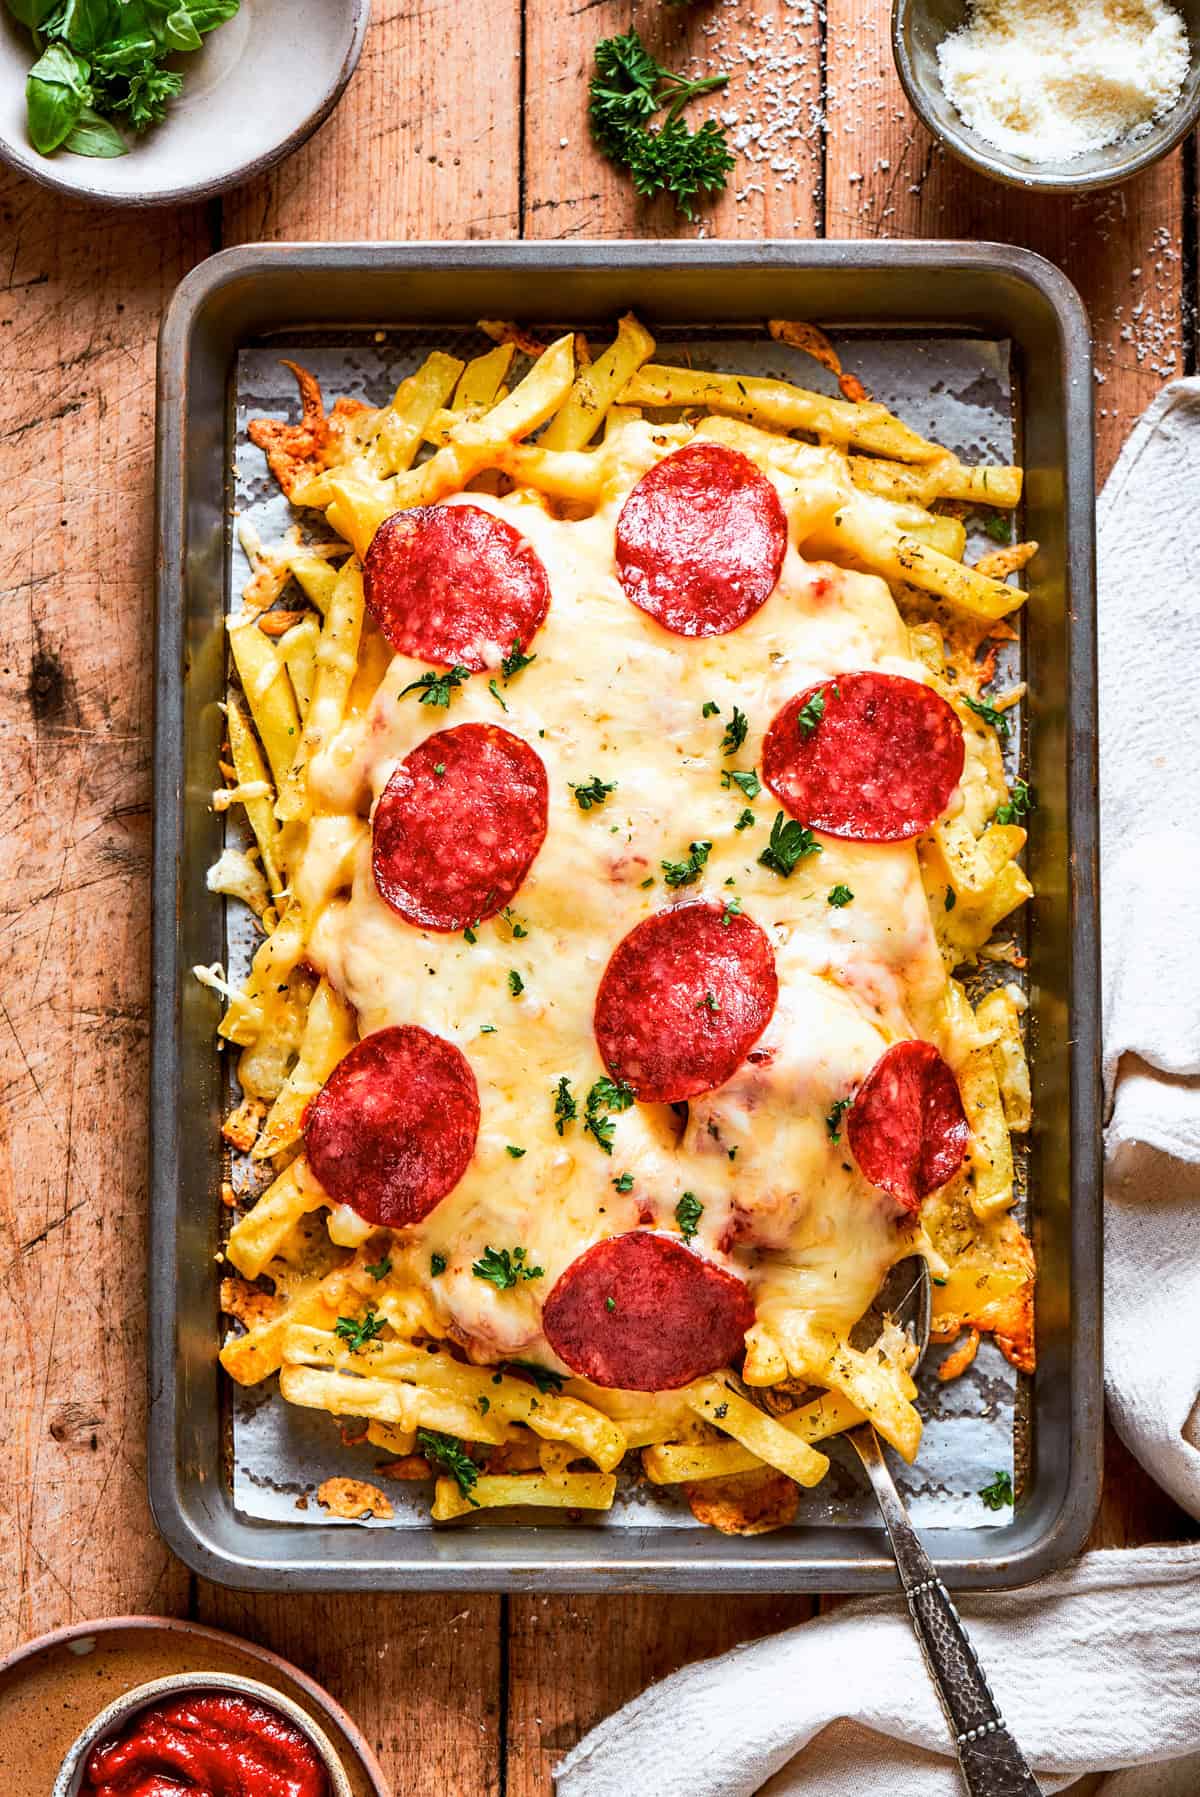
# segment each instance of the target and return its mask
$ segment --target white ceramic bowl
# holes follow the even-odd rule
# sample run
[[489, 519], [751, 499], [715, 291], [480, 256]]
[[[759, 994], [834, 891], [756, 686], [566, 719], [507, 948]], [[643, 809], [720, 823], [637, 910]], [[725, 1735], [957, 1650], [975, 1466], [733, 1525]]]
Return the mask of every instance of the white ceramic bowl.
[[369, 18], [369, 0], [241, 0], [240, 12], [205, 38], [202, 49], [174, 61], [185, 77], [182, 93], [171, 103], [165, 122], [136, 141], [127, 156], [96, 160], [60, 150], [45, 158], [33, 149], [26, 128], [25, 81], [36, 55], [29, 35], [0, 4], [0, 158], [42, 184], [83, 198], [110, 204], [144, 206], [181, 202], [217, 194], [269, 168], [311, 136], [336, 104], [357, 64]]
[[191, 1672], [157, 1679], [132, 1689], [108, 1705], [76, 1738], [65, 1758], [49, 1797], [78, 1797], [89, 1752], [96, 1743], [121, 1732], [134, 1717], [153, 1704], [173, 1697], [214, 1691], [239, 1694], [276, 1711], [303, 1733], [319, 1754], [328, 1774], [332, 1797], [355, 1797], [349, 1778], [330, 1741], [307, 1712], [289, 1698], [267, 1684], [226, 1673]]

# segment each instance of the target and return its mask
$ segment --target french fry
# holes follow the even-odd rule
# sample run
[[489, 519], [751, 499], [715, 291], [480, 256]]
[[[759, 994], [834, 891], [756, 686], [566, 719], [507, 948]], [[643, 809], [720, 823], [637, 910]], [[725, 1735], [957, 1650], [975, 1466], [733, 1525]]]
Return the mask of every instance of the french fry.
[[1021, 1010], [1011, 990], [997, 987], [985, 997], [976, 1008], [976, 1022], [990, 1043], [990, 1050], [1000, 1089], [1006, 1124], [1011, 1131], [1024, 1132], [1030, 1128], [1032, 1104], [1030, 1076], [1021, 1030]]
[[483, 1509], [531, 1506], [576, 1510], [583, 1509], [605, 1510], [611, 1508], [617, 1482], [611, 1474], [581, 1472], [550, 1474], [479, 1475], [467, 1497], [453, 1478], [438, 1477], [431, 1516], [436, 1521], [449, 1521]]
[[654, 353], [654, 339], [632, 314], [626, 314], [619, 322], [617, 338], [597, 360], [578, 374], [568, 398], [543, 432], [541, 443], [543, 448], [554, 451], [581, 450], [595, 436], [610, 406], [635, 372]]
[[[227, 703], [226, 720], [232, 757], [240, 786], [250, 786], [267, 779], [267, 768], [257, 741], [236, 698], [231, 695]], [[244, 800], [244, 808], [260, 851], [262, 869], [270, 890], [276, 897], [282, 891], [278, 831], [273, 812], [273, 797]]]
[[363, 582], [360, 562], [352, 557], [339, 573], [316, 651], [316, 676], [310, 706], [295, 758], [276, 805], [276, 817], [282, 822], [300, 821], [312, 814], [307, 783], [307, 765], [342, 722], [350, 689], [356, 671], [359, 640], [364, 614]]
[[919, 538], [889, 525], [868, 500], [843, 506], [833, 517], [825, 544], [894, 582], [903, 582], [948, 601], [978, 618], [992, 620], [1003, 618], [1025, 602], [1026, 592], [988, 578], [923, 543]]
[[265, 1161], [291, 1148], [300, 1139], [304, 1113], [309, 1102], [322, 1088], [337, 1064], [353, 1048], [357, 1035], [353, 1013], [323, 977], [310, 1003], [298, 1057], [274, 1102], [252, 1152], [252, 1160]]
[[369, 458], [373, 471], [380, 476], [393, 475], [410, 468], [423, 440], [428, 421], [450, 398], [464, 370], [462, 360], [434, 351], [415, 373], [402, 382], [391, 402], [377, 418], [369, 450]]
[[688, 1389], [689, 1402], [698, 1416], [732, 1437], [759, 1459], [785, 1473], [799, 1484], [808, 1487], [818, 1484], [828, 1470], [828, 1459], [800, 1440], [742, 1396], [720, 1374], [694, 1382]]
[[468, 363], [459, 381], [451, 403], [452, 410], [457, 413], [474, 413], [493, 405], [508, 375], [515, 352], [515, 345], [510, 342], [499, 344]]
[[258, 629], [255, 615], [243, 613], [228, 620], [228, 636], [235, 665], [277, 788], [281, 788], [287, 777], [300, 742], [300, 720], [290, 680], [280, 650]]
[[616, 396], [621, 404], [657, 407], [697, 407], [742, 418], [752, 423], [786, 431], [803, 428], [841, 447], [850, 444], [905, 462], [927, 462], [945, 453], [937, 445], [927, 442], [876, 402], [856, 403], [833, 399], [780, 381], [645, 364]]
[[309, 612], [278, 639], [278, 646], [291, 680], [301, 720], [305, 719], [310, 706], [316, 675], [316, 655], [320, 634], [320, 627], [316, 617]]
[[951, 455], [943, 453], [923, 465], [854, 456], [849, 457], [851, 479], [858, 488], [885, 498], [928, 506], [941, 499], [1012, 510], [1021, 500], [1023, 481], [1022, 469], [1015, 467], [973, 467], [964, 465]]
[[284, 1170], [255, 1204], [233, 1227], [226, 1248], [227, 1258], [246, 1279], [255, 1279], [263, 1272], [302, 1217], [329, 1202], [320, 1187], [304, 1181], [305, 1163], [296, 1160]]

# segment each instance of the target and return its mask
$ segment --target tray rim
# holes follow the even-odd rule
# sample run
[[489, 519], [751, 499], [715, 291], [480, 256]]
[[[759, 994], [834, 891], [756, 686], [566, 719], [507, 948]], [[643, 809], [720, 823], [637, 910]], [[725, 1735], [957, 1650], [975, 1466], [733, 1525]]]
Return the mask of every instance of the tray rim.
[[[198, 1529], [182, 1503], [176, 1454], [175, 1172], [178, 1162], [174, 1105], [178, 1089], [176, 913], [183, 822], [184, 566], [188, 381], [192, 336], [222, 289], [257, 274], [404, 273], [462, 268], [482, 273], [623, 270], [642, 276], [670, 270], [875, 268], [923, 274], [962, 270], [1031, 288], [1054, 314], [1063, 370], [1065, 573], [1074, 602], [1063, 618], [1068, 648], [1066, 789], [1072, 848], [1067, 902], [1072, 930], [1070, 1001], [1074, 1026], [1069, 1057], [1072, 1186], [1069, 1234], [1075, 1296], [1069, 1325], [1071, 1457], [1067, 1486], [1056, 1514], [1036, 1539], [1005, 1554], [1001, 1530], [980, 1530], [980, 1556], [937, 1559], [948, 1580], [962, 1587], [1014, 1588], [1057, 1568], [1082, 1549], [1099, 1504], [1102, 1454], [1100, 1331], [1102, 1241], [1099, 1052], [1099, 948], [1094, 510], [1090, 328], [1078, 293], [1056, 265], [1020, 246], [946, 241], [666, 242], [596, 239], [585, 243], [515, 242], [307, 243], [249, 244], [215, 253], [183, 277], [163, 317], [158, 347], [152, 997], [151, 1001], [148, 1486], [153, 1515], [168, 1545], [194, 1572], [243, 1589], [684, 1590], [874, 1591], [891, 1589], [896, 1575], [874, 1529], [839, 1528], [842, 1554], [814, 1558], [798, 1533], [794, 1552], [762, 1559], [739, 1537], [697, 1554], [687, 1532], [648, 1555], [642, 1530], [511, 1530], [513, 1552], [453, 1551], [472, 1537], [465, 1531], [431, 1531], [448, 1551], [420, 1560], [404, 1554], [408, 1529], [387, 1532], [393, 1555], [255, 1558], [253, 1543], [283, 1527], [237, 1518], [240, 1552]], [[935, 1558], [939, 1530], [926, 1531]]]

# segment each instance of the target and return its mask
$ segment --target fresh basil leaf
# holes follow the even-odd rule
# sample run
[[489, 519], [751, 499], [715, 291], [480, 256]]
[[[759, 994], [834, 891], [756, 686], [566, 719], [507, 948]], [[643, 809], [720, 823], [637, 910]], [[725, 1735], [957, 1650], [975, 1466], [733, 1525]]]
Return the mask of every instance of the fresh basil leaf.
[[191, 9], [186, 3], [175, 6], [163, 21], [162, 34], [164, 45], [172, 51], [193, 52], [201, 47], [201, 36], [192, 17]]
[[68, 0], [64, 12], [61, 33], [77, 53], [89, 56], [113, 36], [117, 21], [113, 0]]
[[61, 147], [76, 154], [98, 158], [114, 158], [128, 153], [128, 146], [115, 127], [92, 108], [85, 105], [76, 124]]
[[210, 32], [236, 15], [239, 10], [240, 0], [191, 0], [190, 11], [193, 24], [202, 35]]
[[89, 105], [93, 96], [88, 80], [90, 66], [66, 45], [54, 42], [29, 71], [26, 87], [28, 129], [33, 146], [40, 154], [49, 154], [63, 143], [76, 124], [85, 106]]
[[155, 60], [159, 52], [158, 44], [152, 34], [143, 29], [113, 39], [93, 54], [93, 66], [97, 71], [107, 74], [129, 73]]
[[11, 15], [20, 23], [33, 30], [40, 29], [46, 20], [59, 4], [59, 0], [6, 0], [7, 8]]

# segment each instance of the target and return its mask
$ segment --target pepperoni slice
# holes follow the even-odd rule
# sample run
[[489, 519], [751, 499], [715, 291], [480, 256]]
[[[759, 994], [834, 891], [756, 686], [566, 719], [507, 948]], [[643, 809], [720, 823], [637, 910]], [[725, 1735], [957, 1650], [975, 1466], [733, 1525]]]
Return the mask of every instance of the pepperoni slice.
[[599, 1241], [571, 1263], [557, 1281], [545, 1305], [542, 1321], [545, 1337], [556, 1354], [575, 1373], [601, 1386], [638, 1391], [672, 1390], [728, 1364], [743, 1351], [745, 1333], [755, 1321], [755, 1307], [744, 1282], [673, 1238], [641, 1230]]
[[747, 457], [720, 444], [699, 442], [679, 450], [652, 467], [628, 495], [616, 527], [616, 556], [620, 580], [628, 598], [669, 630], [683, 636], [714, 636], [733, 631], [757, 611], [776, 586], [788, 543], [787, 522], [775, 488]]
[[909, 839], [925, 832], [943, 812], [961, 776], [964, 760], [963, 729], [952, 707], [934, 689], [904, 677], [867, 671], [840, 674], [805, 690], [788, 703], [769, 726], [762, 750], [764, 780], [792, 815], [802, 823], [832, 835], [879, 842]]
[[474, 1152], [480, 1116], [477, 1082], [467, 1061], [456, 1045], [416, 1025], [388, 1027], [365, 1037], [342, 1060], [307, 1109], [304, 1122], [306, 1149], [312, 1171], [333, 1200], [349, 1204], [361, 1217], [374, 1224], [397, 1228], [420, 1222], [462, 1178]]
[[960, 1167], [971, 1135], [953, 1072], [932, 1043], [909, 1039], [888, 1048], [862, 1084], [849, 1111], [846, 1125], [849, 1145], [860, 1170], [871, 1183], [891, 1193], [908, 1211], [917, 1211], [923, 1198], [947, 1182]]
[[773, 950], [762, 929], [746, 914], [735, 914], [718, 904], [696, 902], [661, 912], [642, 921], [617, 945], [601, 981], [594, 1010], [594, 1031], [603, 1060], [614, 1078], [625, 1081], [643, 1101], [676, 1102], [716, 1088], [731, 1077], [768, 1024], [776, 1004], [778, 989]]
[[549, 786], [542, 760], [526, 742], [496, 725], [469, 723], [433, 734], [409, 754], [391, 776], [377, 804], [373, 822], [373, 868], [377, 889], [387, 904], [416, 926], [447, 932], [465, 928], [503, 909], [517, 892], [546, 836]]
[[505, 520], [470, 503], [416, 508], [391, 515], [377, 529], [363, 562], [365, 602], [393, 650], [434, 664], [461, 665], [475, 672], [493, 664], [517, 642], [523, 652], [546, 616], [551, 595], [546, 570], [531, 544]]

